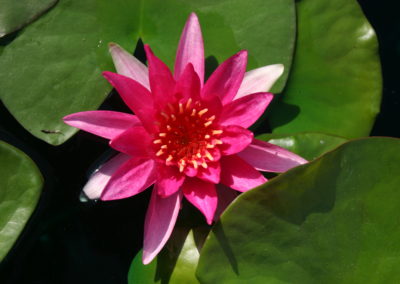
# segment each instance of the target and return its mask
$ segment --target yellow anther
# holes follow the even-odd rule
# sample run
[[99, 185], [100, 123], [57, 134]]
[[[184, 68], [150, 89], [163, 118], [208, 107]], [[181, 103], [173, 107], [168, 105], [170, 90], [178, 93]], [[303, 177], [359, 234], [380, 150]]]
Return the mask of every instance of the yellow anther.
[[212, 134], [216, 135], [221, 134], [224, 132], [221, 130], [214, 130], [213, 129]]
[[214, 159], [212, 155], [207, 151], [205, 151], [205, 154], [207, 158], [211, 161], [214, 161]]
[[165, 133], [159, 133], [159, 136], [162, 137], [166, 137], [168, 135]]
[[154, 144], [158, 144], [162, 143], [162, 140], [161, 139], [157, 139], [153, 141]]
[[204, 126], [207, 127], [212, 124], [212, 121], [206, 121], [208, 122], [204, 123]]
[[173, 114], [171, 114], [171, 117], [173, 121], [176, 121], [176, 116]]
[[184, 110], [183, 109], [183, 104], [181, 103], [179, 103], [179, 112], [182, 114]]
[[208, 111], [208, 109], [206, 108], [198, 112], [198, 116], [200, 117]]
[[173, 158], [172, 155], [169, 155], [166, 160], [166, 162], [170, 162]]
[[224, 143], [220, 140], [218, 139], [216, 139], [214, 140], [215, 144], [220, 144], [220, 145]]
[[207, 118], [208, 121], [212, 121], [217, 117], [214, 115], [210, 116], [212, 117]]
[[186, 109], [188, 110], [190, 107], [192, 102], [192, 98], [189, 98], [186, 104]]
[[196, 169], [198, 168], [198, 164], [196, 160], [192, 160], [193, 167]]
[[164, 118], [168, 120], [169, 118], [169, 117], [165, 112], [161, 112], [161, 114]]
[[191, 115], [191, 116], [195, 116], [197, 111], [196, 109], [193, 109]]
[[206, 139], [209, 139], [211, 136], [207, 134], [203, 137]]
[[164, 152], [161, 148], [156, 154], [156, 156], [162, 156], [160, 155], [164, 154]]
[[207, 149], [211, 149], [215, 147], [213, 144], [207, 144], [206, 147]]
[[163, 145], [159, 148], [163, 149], [167, 149], [167, 145]]
[[200, 165], [205, 169], [209, 168], [208, 167], [208, 166], [206, 162], [204, 162]]
[[199, 152], [195, 155], [199, 158], [203, 157], [202, 156]]
[[182, 172], [183, 172], [184, 169], [184, 165], [180, 164], [179, 165], [179, 171]]

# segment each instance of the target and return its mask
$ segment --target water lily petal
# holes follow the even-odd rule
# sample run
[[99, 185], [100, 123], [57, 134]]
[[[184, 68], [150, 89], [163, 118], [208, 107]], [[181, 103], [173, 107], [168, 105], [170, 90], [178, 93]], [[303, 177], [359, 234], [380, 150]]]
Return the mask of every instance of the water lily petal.
[[179, 45], [177, 51], [174, 69], [175, 78], [177, 81], [185, 69], [188, 63], [191, 63], [193, 66], [195, 71], [200, 79], [200, 84], [202, 85], [204, 81], [204, 48], [202, 34], [200, 26], [199, 21], [195, 13], [191, 13], [186, 23], [180, 38]]
[[224, 143], [220, 147], [221, 153], [224, 155], [230, 155], [235, 154], [241, 151], [247, 147], [252, 141], [254, 136], [252, 132], [240, 126], [231, 125], [222, 128], [223, 132], [220, 137], [220, 140]]
[[89, 199], [99, 199], [105, 187], [109, 181], [111, 177], [119, 167], [130, 159], [130, 156], [123, 154], [118, 154], [112, 158], [101, 166], [96, 172], [92, 174], [85, 186], [84, 185], [83, 191]]
[[258, 170], [269, 172], [284, 172], [292, 168], [302, 164], [307, 163], [307, 161], [299, 156], [285, 149], [275, 145], [260, 140], [254, 139], [252, 143], [248, 147], [238, 154], [242, 159]]
[[220, 177], [221, 167], [219, 162], [208, 162], [207, 164], [207, 168], [205, 169], [201, 167], [200, 166], [199, 170], [197, 174], [197, 177], [207, 182], [218, 184], [220, 181]]
[[158, 177], [157, 180], [157, 193], [162, 197], [167, 197], [173, 194], [180, 189], [185, 179], [185, 175], [179, 172], [178, 168], [177, 167], [167, 166], [160, 164], [159, 164], [157, 168]]
[[217, 222], [221, 215], [225, 210], [232, 202], [238, 195], [238, 192], [222, 184], [215, 185], [217, 190], [218, 202], [216, 212], [214, 216], [214, 221]]
[[215, 212], [217, 205], [218, 200], [215, 185], [211, 183], [206, 182], [196, 178], [187, 178], [184, 183], [182, 187], [183, 193], [187, 200], [191, 203], [201, 211], [205, 217], [208, 224], [211, 225]]
[[109, 51], [113, 59], [114, 64], [116, 69], [119, 74], [129, 77], [134, 80], [143, 85], [146, 89], [150, 90], [149, 77], [148, 68], [141, 62], [131, 54], [115, 43], [109, 43]]
[[145, 157], [149, 157], [153, 154], [151, 146], [152, 144], [152, 139], [144, 127], [140, 126], [136, 126], [130, 128], [121, 134], [110, 141], [110, 146], [120, 152], [122, 152], [131, 156], [139, 158]]
[[131, 159], [124, 163], [112, 176], [104, 190], [101, 195], [101, 200], [113, 200], [127, 198], [137, 194], [141, 192], [150, 186], [156, 181], [155, 164], [154, 160], [148, 159], [131, 158]]
[[123, 100], [128, 106], [138, 117], [143, 124], [144, 127], [150, 131], [152, 131], [155, 129], [154, 118], [154, 102], [150, 92], [144, 87], [139, 83], [135, 81], [128, 77], [118, 74], [106, 71], [102, 74], [116, 89], [120, 95]]
[[275, 65], [270, 65], [262, 67], [246, 72], [243, 79], [242, 83], [234, 99], [235, 100], [250, 94], [262, 92], [268, 92], [273, 85], [279, 78], [283, 73], [284, 69], [284, 65], [280, 64], [273, 64]]
[[151, 262], [163, 247], [169, 238], [176, 222], [180, 208], [182, 196], [182, 192], [178, 191], [171, 195], [165, 198], [163, 198], [157, 194], [157, 185], [155, 185], [147, 211], [145, 220], [144, 233], [144, 239], [142, 261], [145, 265]]
[[245, 192], [266, 182], [267, 180], [263, 175], [256, 170], [250, 165], [236, 155], [232, 155], [230, 156], [223, 156], [220, 161], [222, 169], [221, 176], [221, 183], [229, 187], [241, 192]]
[[199, 78], [194, 69], [192, 64], [190, 63], [189, 62], [179, 78], [176, 83], [174, 94], [176, 95], [178, 99], [183, 99], [181, 100], [185, 102], [190, 98], [194, 101], [198, 101], [200, 98], [200, 82]]
[[225, 61], [216, 69], [207, 81], [203, 89], [202, 96], [206, 98], [211, 95], [219, 96], [223, 104], [224, 105], [232, 101], [233, 98], [235, 97], [243, 79], [246, 67], [247, 61], [247, 51], [242, 50]]
[[71, 114], [64, 117], [63, 119], [66, 124], [107, 139], [112, 139], [131, 127], [141, 125], [140, 120], [134, 115], [120, 112], [108, 111], [85, 111]]
[[253, 124], [264, 112], [267, 107], [273, 98], [273, 94], [269, 93], [258, 93], [243, 97], [228, 104], [224, 106], [220, 119], [220, 125], [237, 125], [242, 127], [247, 128]]
[[168, 66], [157, 57], [156, 57], [151, 49], [148, 45], [144, 46], [148, 62], [149, 74], [150, 86], [154, 101], [156, 103], [162, 108], [173, 100], [174, 91], [175, 85], [175, 81], [170, 70], [169, 70]]

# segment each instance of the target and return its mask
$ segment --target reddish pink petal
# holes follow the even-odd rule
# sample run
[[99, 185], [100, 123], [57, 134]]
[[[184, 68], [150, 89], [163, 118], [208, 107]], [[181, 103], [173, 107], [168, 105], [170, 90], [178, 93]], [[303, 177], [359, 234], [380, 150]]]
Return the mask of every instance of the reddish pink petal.
[[236, 155], [230, 156], [223, 156], [220, 161], [222, 169], [221, 176], [221, 183], [236, 190], [243, 192], [247, 191], [264, 183], [268, 180], [250, 165]]
[[124, 101], [128, 106], [138, 117], [143, 124], [143, 126], [150, 131], [153, 131], [155, 127], [154, 122], [154, 108], [153, 99], [150, 92], [147, 89], [137, 82], [125, 76], [110, 72], [106, 71], [107, 72], [103, 72], [103, 76], [114, 86]]
[[241, 51], [231, 57], [221, 64], [213, 73], [207, 81], [204, 87], [203, 92], [203, 97], [206, 98], [209, 96], [219, 96], [223, 104], [224, 105], [232, 101], [236, 94], [242, 82], [244, 75], [246, 67], [247, 61], [247, 51]]
[[191, 63], [193, 66], [195, 71], [200, 79], [201, 85], [203, 84], [204, 80], [204, 50], [202, 34], [200, 26], [199, 21], [195, 13], [191, 13], [186, 23], [180, 39], [180, 40], [176, 56], [174, 71], [175, 79], [178, 79], [184, 71], [188, 63]]
[[214, 221], [218, 221], [221, 215], [225, 210], [233, 201], [238, 195], [238, 192], [224, 185], [220, 184], [216, 186], [217, 190], [218, 199], [218, 203], [216, 211], [214, 218]]
[[220, 121], [220, 125], [237, 125], [242, 127], [247, 128], [253, 124], [264, 112], [266, 108], [272, 100], [273, 96], [271, 93], [260, 93], [256, 94], [252, 94], [234, 101], [224, 106], [221, 116]]
[[181, 191], [178, 191], [168, 197], [164, 198], [160, 197], [157, 193], [157, 188], [154, 188], [151, 197], [145, 220], [144, 233], [144, 240], [142, 260], [145, 265], [151, 262], [164, 246], [171, 234], [179, 213], [182, 196]]
[[284, 172], [292, 168], [302, 164], [307, 163], [307, 161], [299, 156], [285, 149], [275, 145], [260, 140], [254, 139], [252, 143], [244, 150], [238, 154], [245, 161], [258, 170], [270, 172]]
[[274, 65], [270, 65], [259, 68], [249, 71], [245, 73], [243, 81], [234, 99], [235, 100], [250, 94], [262, 92], [268, 92], [273, 85], [276, 81], [282, 74], [284, 70], [284, 66], [281, 64], [276, 64]]
[[221, 170], [220, 163], [218, 162], [210, 162], [208, 163], [207, 164], [207, 169], [200, 167], [198, 173], [197, 172], [197, 177], [203, 180], [211, 183], [218, 184], [220, 181], [220, 174]]
[[120, 112], [108, 111], [87, 111], [70, 114], [64, 117], [63, 119], [66, 124], [107, 139], [112, 139], [120, 134], [129, 128], [133, 126], [141, 125], [141, 123], [137, 117], [133, 115], [125, 113]]
[[176, 84], [174, 93], [176, 94], [177, 98], [182, 99], [185, 101], [190, 98], [192, 98], [192, 100], [197, 101], [200, 99], [200, 81], [198, 76], [195, 72], [191, 63], [189, 63], [186, 67], [178, 80]]
[[143, 85], [146, 89], [150, 90], [148, 69], [144, 64], [137, 59], [131, 54], [115, 43], [109, 43], [109, 50], [112, 57], [116, 69], [119, 74], [129, 77], [134, 80]]
[[222, 155], [230, 155], [235, 154], [241, 151], [247, 147], [251, 143], [253, 139], [253, 133], [250, 131], [240, 126], [231, 125], [222, 128], [223, 132], [220, 137], [220, 139], [223, 143], [219, 148], [221, 151]]
[[127, 155], [123, 154], [118, 154], [105, 163], [91, 176], [86, 184], [83, 189], [84, 192], [89, 199], [99, 199], [105, 187], [114, 173], [123, 163], [127, 162], [131, 158]]
[[160, 59], [156, 57], [149, 46], [145, 44], [145, 50], [149, 68], [149, 77], [151, 90], [155, 103], [162, 108], [168, 103], [172, 101], [174, 93], [173, 93], [175, 86], [175, 81], [167, 65], [160, 60]]
[[144, 127], [140, 126], [130, 127], [129, 129], [113, 139], [110, 143], [110, 146], [120, 152], [122, 152], [131, 156], [140, 158], [143, 157], [148, 157], [152, 155], [153, 151], [151, 147], [152, 143], [152, 139]]
[[112, 176], [103, 192], [102, 191], [101, 198], [103, 200], [113, 200], [127, 198], [137, 194], [141, 192], [150, 186], [156, 181], [155, 164], [154, 160], [150, 159], [143, 159], [133, 158], [123, 164]]
[[199, 179], [193, 178], [187, 178], [184, 183], [182, 187], [184, 195], [188, 200], [190, 202], [202, 212], [205, 217], [208, 224], [211, 225], [215, 212], [217, 205], [218, 200], [215, 185], [211, 183], [205, 182]]
[[185, 175], [179, 172], [179, 171], [176, 167], [163, 165], [159, 164], [157, 168], [158, 177], [157, 180], [157, 193], [162, 197], [167, 197], [173, 194], [180, 189], [185, 179]]

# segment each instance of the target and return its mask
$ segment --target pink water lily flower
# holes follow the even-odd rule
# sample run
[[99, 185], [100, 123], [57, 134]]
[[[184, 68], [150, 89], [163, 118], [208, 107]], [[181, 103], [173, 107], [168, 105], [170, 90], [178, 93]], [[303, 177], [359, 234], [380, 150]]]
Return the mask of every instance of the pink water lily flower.
[[147, 264], [158, 254], [170, 236], [176, 221], [183, 196], [203, 213], [208, 224], [212, 223], [218, 203], [226, 205], [227, 187], [243, 193], [267, 181], [259, 171], [283, 172], [307, 161], [280, 147], [255, 139], [248, 128], [261, 116], [274, 96], [266, 92], [283, 72], [283, 66], [279, 64], [262, 67], [245, 73], [248, 52], [241, 51], [229, 58], [218, 67], [204, 84], [204, 54], [202, 34], [197, 16], [192, 13], [186, 23], [178, 46], [173, 75], [165, 64], [153, 54], [149, 46], [145, 45], [148, 68], [116, 44], [110, 44], [110, 50], [118, 74], [104, 71], [103, 76], [112, 84], [135, 115], [111, 111], [88, 111], [68, 115], [63, 119], [67, 124], [110, 140], [110, 146], [121, 153], [108, 161], [91, 177], [84, 189], [89, 198], [111, 200], [126, 198], [137, 194], [154, 184], [145, 222], [143, 256], [143, 263]]

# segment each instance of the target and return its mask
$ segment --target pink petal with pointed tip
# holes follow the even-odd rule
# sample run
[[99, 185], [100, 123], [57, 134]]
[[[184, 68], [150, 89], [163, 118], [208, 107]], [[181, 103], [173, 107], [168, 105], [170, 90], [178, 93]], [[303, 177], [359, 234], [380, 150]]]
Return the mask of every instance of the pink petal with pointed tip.
[[165, 198], [163, 198], [157, 194], [157, 185], [155, 185], [147, 211], [145, 219], [144, 234], [144, 240], [142, 260], [145, 265], [151, 262], [164, 246], [171, 234], [177, 219], [180, 208], [182, 196], [182, 192], [178, 191], [171, 195]]
[[229, 156], [223, 156], [220, 161], [222, 169], [221, 174], [221, 183], [229, 187], [239, 191], [244, 192], [256, 187], [266, 182], [267, 180], [263, 175], [256, 170], [250, 165], [236, 155]]
[[144, 127], [140, 126], [136, 126], [130, 128], [121, 134], [110, 141], [110, 146], [118, 151], [129, 155], [137, 158], [150, 157], [154, 152], [151, 147], [152, 143], [152, 139]]
[[131, 54], [115, 43], [109, 43], [109, 51], [111, 55], [116, 69], [119, 74], [129, 77], [142, 85], [147, 89], [150, 90], [148, 68], [141, 62]]
[[129, 160], [131, 158], [127, 155], [123, 154], [118, 154], [105, 163], [94, 173], [93, 173], [84, 187], [83, 190], [86, 195], [89, 199], [99, 199], [105, 187], [109, 181], [111, 177], [121, 165]]
[[253, 139], [253, 134], [251, 131], [239, 126], [231, 125], [222, 128], [223, 132], [220, 137], [220, 139], [223, 143], [219, 148], [221, 151], [222, 155], [230, 155], [235, 154], [241, 151], [247, 147], [251, 143]]
[[128, 77], [111, 72], [105, 71], [103, 75], [116, 89], [121, 97], [130, 109], [135, 113], [142, 123], [144, 127], [150, 131], [154, 131], [155, 127], [154, 120], [154, 102], [150, 92], [147, 89], [137, 82]]
[[243, 79], [242, 83], [234, 99], [235, 100], [250, 94], [262, 92], [268, 92], [273, 85], [279, 78], [283, 73], [284, 69], [284, 65], [280, 64], [273, 64], [275, 65], [270, 65], [262, 67], [246, 72]]
[[237, 125], [242, 127], [247, 128], [253, 124], [262, 115], [269, 104], [273, 98], [273, 94], [269, 93], [259, 93], [255, 94], [249, 95], [234, 101], [224, 106], [220, 119], [220, 125]]
[[66, 124], [107, 139], [112, 139], [128, 129], [133, 126], [141, 125], [140, 121], [135, 115], [120, 112], [110, 111], [86, 111], [71, 114], [64, 117], [63, 119]]
[[180, 189], [185, 179], [185, 175], [179, 172], [178, 168], [173, 166], [168, 166], [159, 164], [157, 168], [158, 177], [157, 180], [157, 192], [160, 196], [164, 198], [169, 196], [173, 194]]
[[215, 185], [211, 183], [206, 182], [196, 178], [187, 178], [182, 186], [184, 197], [185, 195], [186, 199], [201, 211], [205, 217], [208, 224], [211, 225], [215, 212], [217, 205], [218, 200]]
[[307, 163], [307, 161], [299, 156], [285, 149], [275, 145], [260, 140], [254, 139], [252, 143], [248, 147], [238, 154], [242, 159], [258, 170], [269, 172], [284, 172], [292, 168], [302, 164]]
[[238, 192], [222, 184], [220, 184], [216, 186], [218, 198], [218, 203], [214, 219], [215, 223], [219, 219], [221, 215], [225, 210], [233, 201], [238, 195]]
[[196, 177], [210, 183], [218, 184], [220, 181], [220, 174], [221, 170], [220, 163], [218, 162], [209, 162], [207, 163], [207, 167], [205, 170], [204, 168], [200, 166]]
[[204, 48], [202, 34], [200, 26], [199, 21], [195, 13], [191, 13], [188, 19], [182, 32], [177, 51], [174, 69], [174, 75], [176, 80], [180, 77], [187, 65], [189, 63], [193, 64], [194, 69], [199, 77], [201, 85], [203, 85], [204, 79]]
[[198, 101], [200, 98], [200, 81], [198, 76], [195, 72], [192, 64], [190, 62], [186, 67], [176, 83], [174, 92], [176, 95], [178, 99], [182, 99], [185, 103], [190, 97], [194, 101]]
[[144, 159], [132, 158], [124, 163], [112, 176], [103, 192], [102, 191], [101, 198], [103, 200], [113, 200], [127, 198], [135, 195], [141, 192], [150, 186], [156, 181], [155, 164], [154, 160], [150, 159]]
[[234, 97], [235, 97], [243, 79], [246, 67], [247, 61], [247, 51], [243, 50], [228, 59], [219, 66], [213, 73], [207, 81], [203, 89], [202, 96], [206, 98], [211, 95], [219, 96], [221, 100], [223, 105], [224, 105], [232, 101]]
[[168, 66], [157, 57], [156, 57], [151, 49], [148, 45], [144, 46], [148, 62], [150, 86], [154, 101], [157, 104], [162, 108], [167, 104], [173, 101], [174, 90], [175, 86], [175, 81], [170, 70], [169, 70]]

